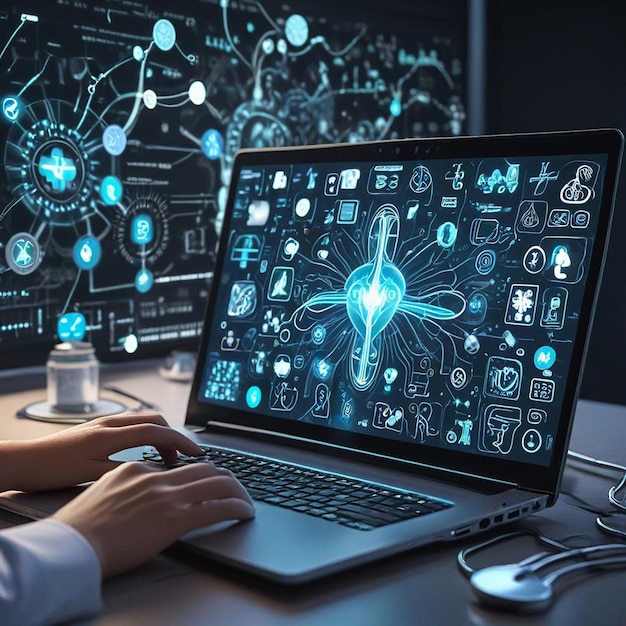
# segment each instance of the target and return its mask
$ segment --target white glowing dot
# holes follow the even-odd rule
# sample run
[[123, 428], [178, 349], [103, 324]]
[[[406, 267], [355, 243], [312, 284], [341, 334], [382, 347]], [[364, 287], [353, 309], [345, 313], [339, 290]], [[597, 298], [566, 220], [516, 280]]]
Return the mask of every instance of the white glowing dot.
[[137, 351], [138, 347], [138, 342], [137, 337], [133, 334], [129, 334], [124, 341], [124, 349], [127, 353], [131, 354]]
[[136, 45], [133, 49], [133, 58], [137, 61], [142, 61], [144, 57], [144, 51], [142, 47], [138, 45]]
[[147, 109], [154, 109], [157, 105], [157, 99], [158, 101], [157, 95], [153, 90], [149, 89], [145, 91], [144, 90], [143, 99], [144, 104]]
[[293, 45], [297, 47], [303, 46], [307, 41], [309, 34], [309, 28], [306, 20], [302, 15], [294, 14], [287, 19], [285, 26], [285, 34], [288, 41]]
[[305, 217], [309, 212], [311, 208], [311, 201], [307, 198], [302, 198], [297, 201], [295, 208], [296, 215], [299, 217]]
[[195, 81], [190, 85], [188, 94], [191, 102], [196, 105], [202, 105], [206, 98], [207, 94], [205, 86], [202, 81]]
[[267, 55], [271, 54], [274, 50], [274, 41], [268, 38], [263, 41], [262, 46], [263, 52]]
[[281, 54], [283, 55], [287, 53], [287, 43], [284, 39], [280, 39], [277, 43], [277, 51]]

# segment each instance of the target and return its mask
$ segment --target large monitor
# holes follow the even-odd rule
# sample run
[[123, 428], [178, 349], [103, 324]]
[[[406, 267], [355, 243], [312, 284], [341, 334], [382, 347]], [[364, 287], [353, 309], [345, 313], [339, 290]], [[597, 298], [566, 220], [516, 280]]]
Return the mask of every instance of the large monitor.
[[234, 154], [240, 148], [362, 141], [393, 137], [467, 134], [467, 12], [465, 0], [421, 3], [418, 8], [409, 2], [290, 3], [222, 0], [136, 1], [21, 0], [5, 3], [0, 11], [0, 146], [3, 168], [0, 187], [0, 368], [44, 364], [50, 349], [59, 341], [90, 341], [102, 362], [162, 355], [173, 349], [195, 349], [199, 340]]

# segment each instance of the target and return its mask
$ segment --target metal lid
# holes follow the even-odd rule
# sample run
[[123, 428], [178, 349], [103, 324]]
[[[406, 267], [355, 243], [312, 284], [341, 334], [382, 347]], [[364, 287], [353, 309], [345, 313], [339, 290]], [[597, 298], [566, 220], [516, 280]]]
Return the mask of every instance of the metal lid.
[[49, 359], [57, 362], [80, 361], [87, 361], [95, 358], [95, 350], [91, 343], [76, 341], [74, 342], [64, 342], [56, 345], [54, 349], [50, 352]]

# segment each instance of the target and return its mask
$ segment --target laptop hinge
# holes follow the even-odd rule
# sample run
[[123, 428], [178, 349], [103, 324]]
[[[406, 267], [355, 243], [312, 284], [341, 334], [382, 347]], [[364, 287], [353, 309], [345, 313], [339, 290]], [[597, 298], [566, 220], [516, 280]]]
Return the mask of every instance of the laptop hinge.
[[308, 449], [314, 450], [322, 448], [327, 451], [337, 454], [347, 452], [355, 456], [365, 458], [387, 465], [391, 462], [399, 468], [409, 471], [418, 469], [429, 472], [440, 479], [445, 476], [448, 480], [461, 479], [466, 486], [469, 480], [475, 481], [477, 490], [496, 492], [520, 487], [519, 485], [511, 482], [486, 477], [476, 474], [439, 467], [419, 462], [331, 443], [319, 441], [284, 433], [240, 425], [210, 420], [206, 424], [206, 430], [229, 432], [244, 433], [257, 439], [268, 440], [288, 440]]

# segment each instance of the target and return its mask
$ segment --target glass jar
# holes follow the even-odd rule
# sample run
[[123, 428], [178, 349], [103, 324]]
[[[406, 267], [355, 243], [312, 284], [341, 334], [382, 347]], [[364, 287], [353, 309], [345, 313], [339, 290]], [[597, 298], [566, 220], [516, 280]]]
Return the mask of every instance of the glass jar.
[[50, 406], [56, 411], [81, 413], [92, 411], [99, 399], [99, 362], [95, 355], [95, 351], [92, 345], [86, 342], [65, 342], [58, 345], [51, 351], [46, 365], [47, 369], [47, 399]]

